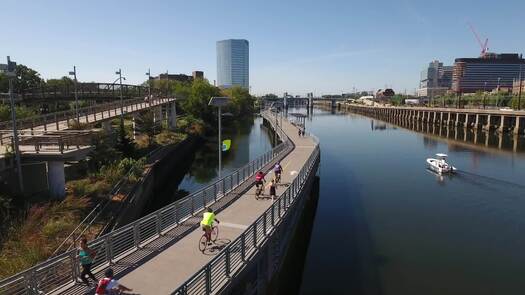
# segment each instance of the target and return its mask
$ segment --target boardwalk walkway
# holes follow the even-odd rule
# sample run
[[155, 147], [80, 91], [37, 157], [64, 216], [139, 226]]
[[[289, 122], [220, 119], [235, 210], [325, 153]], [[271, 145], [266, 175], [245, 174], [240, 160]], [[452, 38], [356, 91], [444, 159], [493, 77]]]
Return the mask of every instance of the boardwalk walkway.
[[[255, 190], [252, 180], [249, 179], [212, 206], [217, 213], [217, 217], [221, 222], [219, 226], [220, 230], [219, 238], [214, 247], [202, 253], [198, 250], [198, 241], [203, 232], [199, 229], [200, 214], [193, 217], [164, 232], [162, 236], [154, 238], [140, 247], [117, 261], [112, 265], [121, 283], [133, 289], [133, 293], [142, 294], [170, 294], [222, 251], [223, 248], [233, 241], [251, 224], [272, 205], [272, 200], [268, 197], [269, 189], [264, 190], [267, 198], [255, 200]], [[267, 164], [263, 169], [268, 173], [265, 180], [270, 181], [273, 176], [271, 170], [276, 160], [280, 160], [284, 170], [281, 183], [277, 189], [278, 197], [297, 176], [297, 172], [303, 167], [316, 147], [316, 141], [310, 137], [300, 137], [295, 126], [284, 119], [282, 129], [290, 141], [287, 150], [277, 159]], [[83, 294], [89, 290], [80, 284], [75, 284], [57, 290], [56, 294]], [[97, 277], [101, 277], [106, 265], [97, 269]]]

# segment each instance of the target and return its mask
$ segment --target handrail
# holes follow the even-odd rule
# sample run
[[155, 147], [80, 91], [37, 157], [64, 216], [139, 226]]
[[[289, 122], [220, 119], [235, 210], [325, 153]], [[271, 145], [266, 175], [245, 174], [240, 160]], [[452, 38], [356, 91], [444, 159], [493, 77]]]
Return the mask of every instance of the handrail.
[[[163, 232], [170, 230], [185, 221], [201, 213], [204, 208], [217, 202], [253, 176], [257, 171], [281, 155], [291, 144], [286, 135], [281, 129], [278, 134], [284, 141], [277, 146], [230, 174], [218, 180], [206, 187], [180, 200], [174, 202], [137, 220], [114, 231], [100, 237], [90, 243], [90, 247], [94, 249], [99, 253], [93, 262], [94, 268], [110, 264], [138, 249], [144, 244], [161, 236]], [[0, 281], [0, 294], [31, 294], [48, 293], [60, 287], [76, 282], [80, 273], [78, 260], [75, 249], [63, 253], [53, 258], [38, 264], [22, 272]]]
[[[122, 106], [124, 114], [128, 112], [130, 108], [132, 112], [137, 111], [139, 106], [143, 109], [150, 108], [148, 107], [160, 105], [176, 100], [173, 98], [155, 98], [151, 100], [145, 100], [142, 98], [138, 98], [134, 99], [123, 100], [122, 104], [118, 101], [109, 103], [99, 104], [81, 108], [78, 109], [79, 118], [84, 119], [88, 124], [91, 117], [100, 113], [99, 119], [104, 119], [105, 112], [108, 112], [107, 117], [112, 116], [110, 111], [114, 111], [113, 117]], [[41, 115], [37, 115], [22, 119], [17, 120], [17, 125], [18, 129], [32, 129], [38, 126], [44, 126], [44, 130], [47, 130], [47, 125], [55, 124], [57, 128], [51, 128], [59, 130], [58, 125], [60, 121], [67, 121], [69, 127], [69, 120], [76, 120], [76, 112], [74, 109]], [[11, 129], [12, 125], [12, 120], [0, 122], [0, 129]]]
[[[231, 281], [235, 274], [241, 271], [245, 265], [249, 264], [251, 260], [262, 246], [268, 241], [268, 237], [272, 235], [275, 230], [284, 220], [295, 207], [298, 203], [298, 199], [303, 189], [303, 185], [307, 182], [320, 155], [319, 143], [315, 140], [316, 144], [314, 150], [296, 177], [289, 186], [275, 201], [272, 206], [256, 219], [242, 234], [229, 244], [209, 262], [179, 287], [170, 294], [175, 295], [198, 294], [210, 294], [219, 291]], [[276, 129], [281, 129], [278, 125]]]

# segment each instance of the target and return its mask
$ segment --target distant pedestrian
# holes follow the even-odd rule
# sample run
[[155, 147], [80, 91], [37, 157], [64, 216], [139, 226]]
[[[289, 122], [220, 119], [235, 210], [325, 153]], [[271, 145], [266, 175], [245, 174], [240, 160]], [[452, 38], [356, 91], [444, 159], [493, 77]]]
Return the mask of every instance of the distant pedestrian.
[[300, 138], [301, 134], [301, 129], [298, 129], [298, 135]]
[[276, 186], [275, 179], [272, 179], [272, 180], [270, 184], [270, 195], [272, 199], [273, 202], [275, 197], [276, 199]]
[[96, 251], [90, 249], [87, 243], [87, 238], [83, 235], [80, 240], [80, 248], [78, 249], [79, 253], [78, 255], [79, 257], [80, 263], [82, 267], [82, 271], [80, 276], [83, 282], [89, 287], [91, 287], [87, 276], [92, 279], [97, 284], [97, 279], [91, 271], [91, 266], [92, 268], [93, 261], [96, 256]]

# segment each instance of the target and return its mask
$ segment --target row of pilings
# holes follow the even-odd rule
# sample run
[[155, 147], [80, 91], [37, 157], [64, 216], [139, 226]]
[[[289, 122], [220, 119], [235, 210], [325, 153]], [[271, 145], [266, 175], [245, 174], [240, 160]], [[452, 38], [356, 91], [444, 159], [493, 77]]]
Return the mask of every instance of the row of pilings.
[[350, 110], [356, 113], [379, 118], [408, 120], [433, 124], [467, 128], [471, 128], [477, 130], [484, 130], [488, 131], [495, 130], [501, 133], [510, 132], [514, 134], [524, 134], [525, 124], [525, 112], [521, 111], [483, 110], [449, 109], [421, 108], [411, 107], [388, 107], [368, 106], [344, 103], [338, 103], [337, 109], [342, 110]]

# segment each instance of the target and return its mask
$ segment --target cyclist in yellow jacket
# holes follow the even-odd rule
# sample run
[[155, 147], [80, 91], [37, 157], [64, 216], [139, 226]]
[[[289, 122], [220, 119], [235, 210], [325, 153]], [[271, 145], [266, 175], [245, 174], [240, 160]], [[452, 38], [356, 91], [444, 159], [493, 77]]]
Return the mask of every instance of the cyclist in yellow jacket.
[[201, 226], [203, 231], [205, 231], [207, 240], [211, 242], [211, 234], [213, 223], [215, 220], [217, 223], [221, 223], [220, 222], [216, 217], [212, 209], [208, 207], [204, 213], [203, 212], [203, 217], [201, 221]]

